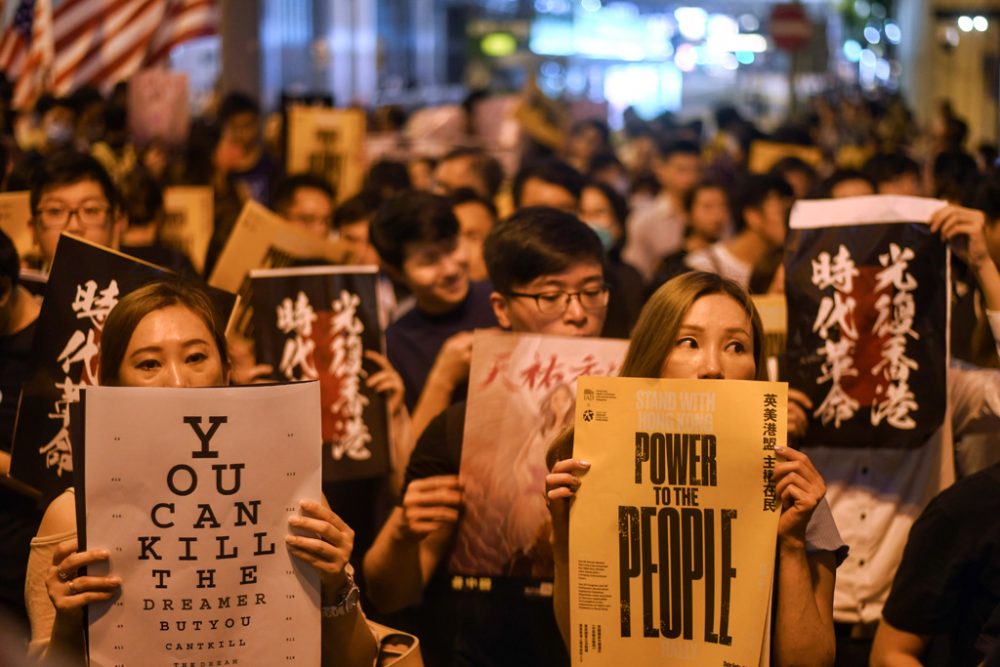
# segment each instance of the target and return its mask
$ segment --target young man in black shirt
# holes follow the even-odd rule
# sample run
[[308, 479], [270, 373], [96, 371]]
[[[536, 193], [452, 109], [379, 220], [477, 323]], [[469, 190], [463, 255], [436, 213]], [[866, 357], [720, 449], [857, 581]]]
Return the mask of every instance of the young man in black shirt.
[[[546, 665], [569, 664], [555, 622], [550, 598], [497, 592], [488, 594], [451, 593], [445, 566], [462, 508], [462, 486], [458, 477], [465, 418], [465, 402], [455, 404], [434, 419], [421, 436], [408, 464], [402, 504], [396, 507], [365, 559], [369, 596], [382, 611], [394, 611], [420, 604], [416, 632], [421, 638], [428, 665]], [[597, 337], [605, 321], [608, 295], [603, 268], [603, 249], [597, 234], [574, 216], [551, 208], [526, 208], [495, 227], [485, 241], [484, 255], [494, 287], [490, 300], [501, 327], [517, 332]], [[538, 295], [562, 304], [560, 309], [541, 311]]]
[[447, 198], [424, 192], [409, 192], [389, 200], [380, 207], [370, 227], [370, 241], [378, 253], [385, 271], [413, 294], [415, 306], [387, 328], [386, 341], [389, 360], [404, 380], [406, 405], [412, 411], [414, 433], [420, 433], [432, 417], [456, 400], [464, 399], [473, 329], [497, 326], [497, 322], [490, 304], [490, 284], [470, 282], [464, 246], [459, 242], [459, 224]]

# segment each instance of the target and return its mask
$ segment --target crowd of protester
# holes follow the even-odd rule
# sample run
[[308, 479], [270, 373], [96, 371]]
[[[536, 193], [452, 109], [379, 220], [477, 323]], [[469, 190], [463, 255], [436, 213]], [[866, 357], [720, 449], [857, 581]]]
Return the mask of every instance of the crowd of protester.
[[[526, 333], [631, 338], [623, 376], [760, 379], [763, 334], [748, 294], [782, 293], [786, 281], [781, 264], [791, 208], [796, 200], [890, 193], [946, 199], [929, 226], [953, 247], [951, 361], [947, 392], [955, 461], [939, 461], [941, 433], [915, 451], [813, 447], [802, 440], [813, 407], [803, 392], [789, 388], [789, 451], [776, 473], [785, 501], [778, 537], [773, 655], [777, 665], [1000, 664], [1000, 362], [995, 341], [1000, 331], [1000, 173], [995, 146], [969, 147], [966, 125], [945, 102], [922, 128], [897, 96], [868, 97], [849, 89], [817, 95], [788, 123], [767, 133], [733, 107], [719, 107], [710, 119], [688, 123], [667, 113], [649, 122], [628, 111], [622, 132], [612, 133], [601, 118], [569, 123], [567, 112], [527, 94], [517, 114], [522, 141], [513, 171], [473, 134], [461, 133], [437, 155], [411, 151], [371, 160], [360, 192], [341, 193], [316, 173], [285, 173], [281, 136], [253, 97], [231, 92], [192, 124], [187, 145], [132, 144], [122, 88], [107, 98], [88, 88], [65, 98], [42, 97], [31, 112], [5, 111], [0, 139], [0, 182], [4, 191], [29, 191], [35, 251], [20, 258], [9, 238], [0, 234], [0, 472], [8, 473], [18, 392], [28, 373], [40, 302], [18, 280], [23, 267], [47, 271], [63, 230], [167, 268], [196, 282], [210, 276], [244, 203], [254, 199], [318, 239], [340, 238], [358, 263], [378, 264], [379, 315], [385, 328], [387, 354], [368, 383], [391, 399], [393, 469], [385, 479], [326, 483], [325, 500], [304, 506], [302, 520], [318, 537], [295, 552], [323, 573], [323, 605], [349, 605], [350, 613], [324, 622], [324, 664], [372, 664], [375, 638], [358, 619], [383, 622], [418, 636], [426, 665], [567, 665], [566, 513], [589, 464], [572, 457], [572, 434], [563, 434], [550, 451], [545, 493], [552, 515], [556, 578], [551, 594], [531, 597], [499, 587], [490, 594], [452, 590], [446, 566], [456, 527], [464, 519], [459, 472], [474, 329], [495, 327]], [[9, 485], [0, 487], [0, 595], [11, 642], [34, 660], [82, 664], [79, 609], [114, 594], [120, 579], [72, 576], [76, 568], [107, 558], [106, 552], [76, 550], [72, 492], [43, 508]], [[248, 340], [224, 339], [196, 289], [166, 282], [123, 300], [107, 323], [105, 345], [118, 339], [118, 359], [102, 356], [101, 382], [127, 385], [200, 386], [257, 381], [272, 369], [258, 366]], [[121, 360], [157, 317], [170, 317], [199, 333], [213, 366], [160, 377], [139, 376]], [[165, 187], [203, 185], [214, 191], [214, 232], [202, 270], [163, 238]], [[813, 150], [814, 161], [788, 155], [751, 172], [755, 142]], [[737, 341], [679, 339], [684, 326], [704, 332], [738, 330]], [[942, 494], [941, 466], [955, 466], [960, 481]], [[374, 130], [388, 118], [403, 122], [400, 110], [380, 110], [371, 116]], [[358, 585], [360, 606], [343, 593]]]

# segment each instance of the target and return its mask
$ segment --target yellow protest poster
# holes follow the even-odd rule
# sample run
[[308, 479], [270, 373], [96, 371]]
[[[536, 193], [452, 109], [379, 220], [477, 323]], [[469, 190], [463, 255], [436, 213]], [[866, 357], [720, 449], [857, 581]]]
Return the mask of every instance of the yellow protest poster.
[[0, 229], [11, 238], [21, 259], [30, 254], [34, 246], [34, 239], [30, 223], [31, 215], [29, 191], [14, 192], [0, 193]]
[[366, 131], [366, 120], [364, 112], [359, 109], [338, 109], [323, 107], [293, 105], [288, 110], [287, 173], [310, 172], [326, 178], [334, 188], [338, 201], [343, 201], [360, 191], [364, 177], [364, 143]]
[[161, 233], [162, 239], [168, 244], [179, 249], [186, 254], [198, 272], [203, 272], [205, 259], [214, 228], [214, 195], [211, 187], [203, 186], [172, 186], [164, 189], [164, 208], [166, 217]]
[[778, 460], [773, 447], [785, 444], [787, 429], [787, 385], [782, 383], [708, 380], [667, 380], [584, 377], [578, 381], [574, 457], [592, 462], [570, 513], [569, 574], [572, 661], [574, 665], [643, 665], [752, 666], [767, 665], [766, 628], [770, 604], [780, 503], [770, 476]]

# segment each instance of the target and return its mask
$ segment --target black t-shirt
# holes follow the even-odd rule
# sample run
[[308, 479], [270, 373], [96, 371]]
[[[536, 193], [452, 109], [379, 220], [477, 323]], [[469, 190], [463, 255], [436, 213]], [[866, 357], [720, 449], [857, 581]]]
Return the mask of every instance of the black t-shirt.
[[[491, 285], [487, 282], [472, 282], [464, 302], [450, 312], [440, 315], [428, 315], [415, 307], [387, 328], [386, 339], [388, 359], [403, 379], [405, 390], [405, 401], [409, 410], [413, 410], [440, 349], [446, 340], [455, 334], [480, 328], [494, 327], [498, 325], [490, 303]], [[453, 400], [460, 400], [466, 395], [464, 386], [456, 390]]]
[[985, 658], [976, 645], [987, 645], [982, 635], [1000, 602], [1000, 463], [961, 481], [935, 498], [914, 523], [883, 614], [891, 625], [906, 632], [931, 637], [931, 643], [923, 660], [925, 665], [946, 665], [953, 667], [978, 664]]
[[33, 321], [30, 325], [10, 336], [0, 337], [0, 450], [11, 452], [13, 432], [21, 388], [30, 370], [30, 354], [37, 323]]
[[[41, 511], [34, 500], [23, 495], [15, 489], [0, 483], [0, 616], [6, 611], [19, 628], [27, 628], [27, 617], [24, 605], [24, 590], [26, 570], [31, 538], [35, 536], [41, 517]], [[20, 391], [30, 369], [29, 360], [36, 324], [33, 323], [11, 336], [0, 337], [0, 450], [10, 452]]]
[[[506, 588], [499, 588], [489, 593], [453, 591], [447, 571], [447, 557], [445, 557], [430, 581], [421, 607], [413, 616], [415, 623], [413, 631], [421, 638], [423, 654], [428, 667], [443, 665], [512, 666], [521, 667], [557, 667], [570, 664], [555, 621], [551, 597], [529, 597]], [[432, 476], [459, 474], [466, 405], [463, 401], [451, 406], [431, 422], [418, 440], [406, 470], [404, 488], [413, 480]]]

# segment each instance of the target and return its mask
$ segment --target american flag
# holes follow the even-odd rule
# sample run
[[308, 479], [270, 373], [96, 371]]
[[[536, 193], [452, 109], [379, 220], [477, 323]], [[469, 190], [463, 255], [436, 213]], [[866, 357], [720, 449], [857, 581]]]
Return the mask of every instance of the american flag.
[[[118, 82], [127, 79], [138, 70], [164, 64], [173, 48], [184, 41], [198, 37], [217, 34], [219, 26], [217, 0], [60, 0], [51, 8], [48, 0], [20, 0], [20, 6], [0, 45], [5, 44], [9, 35], [23, 33], [25, 29], [20, 17], [25, 6], [34, 8], [34, 20], [37, 29], [39, 9], [43, 4], [49, 13], [48, 35], [42, 36], [35, 30], [32, 42], [48, 39], [51, 70], [46, 89], [60, 95], [65, 95], [85, 84], [95, 85], [106, 90]], [[7, 64], [2, 58], [4, 52], [0, 49], [0, 68], [20, 84], [20, 71]]]
[[53, 59], [52, 18], [50, 0], [20, 0], [9, 25], [0, 40], [0, 68], [15, 85], [12, 104], [16, 108], [29, 107], [47, 86]]

